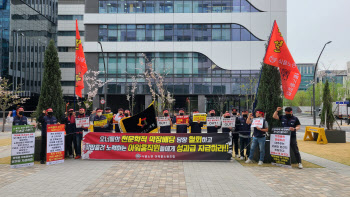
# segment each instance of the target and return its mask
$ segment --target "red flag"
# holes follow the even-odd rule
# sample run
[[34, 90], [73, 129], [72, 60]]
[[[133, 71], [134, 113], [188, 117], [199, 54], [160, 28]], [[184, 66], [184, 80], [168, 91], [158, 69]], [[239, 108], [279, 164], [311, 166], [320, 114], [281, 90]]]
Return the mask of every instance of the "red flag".
[[290, 99], [288, 100], [293, 100], [296, 93], [297, 93], [301, 80], [301, 76], [299, 71], [288, 48], [275, 20], [274, 24], [273, 29], [265, 56], [264, 63], [272, 66], [279, 67], [281, 78], [282, 83], [282, 87], [285, 98]]
[[84, 74], [87, 72], [87, 67], [84, 53], [81, 42], [78, 26], [78, 23], [76, 19], [76, 47], [75, 62], [76, 66], [75, 71], [75, 94], [80, 97], [82, 97], [82, 89], [84, 89], [84, 85], [83, 78]]

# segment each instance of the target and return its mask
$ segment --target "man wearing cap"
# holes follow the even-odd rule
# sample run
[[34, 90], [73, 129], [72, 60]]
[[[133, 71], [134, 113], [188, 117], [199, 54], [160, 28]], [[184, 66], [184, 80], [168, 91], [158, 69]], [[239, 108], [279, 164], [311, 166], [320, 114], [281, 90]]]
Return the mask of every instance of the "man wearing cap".
[[278, 107], [276, 111], [274, 112], [273, 117], [274, 119], [279, 120], [280, 120], [283, 127], [289, 127], [289, 129], [291, 132], [290, 147], [293, 151], [295, 155], [296, 159], [298, 163], [298, 168], [302, 169], [303, 167], [301, 162], [301, 158], [297, 143], [296, 132], [296, 131], [300, 129], [301, 124], [298, 118], [293, 115], [292, 108], [290, 107], [286, 107], [285, 110], [285, 115], [283, 115], [279, 116], [278, 113], [281, 109], [282, 111], [282, 107]]
[[[80, 159], [81, 157], [81, 144], [83, 131], [88, 131], [88, 128], [83, 127], [81, 128], [76, 128], [76, 132], [73, 139], [73, 142], [76, 155], [75, 159]], [[78, 116], [75, 118], [81, 118], [88, 117], [85, 113], [85, 109], [80, 107]]]
[[[187, 133], [187, 126], [188, 128], [190, 124], [188, 123], [186, 124], [184, 124], [176, 125], [176, 133]], [[179, 111], [179, 115], [182, 116], [186, 115], [185, 114], [184, 108], [183, 110], [182, 107]], [[176, 115], [174, 119], [173, 117], [173, 123], [176, 123]]]
[[[102, 115], [102, 112], [103, 110], [99, 108], [96, 111], [96, 115], [94, 116], [93, 121], [98, 121], [107, 119], [106, 117]], [[108, 132], [108, 122], [106, 125], [99, 127], [95, 127], [95, 124], [94, 127], [94, 132]]]
[[[257, 146], [259, 146], [260, 151], [260, 155], [258, 165], [263, 165], [264, 158], [265, 154], [265, 148], [266, 134], [268, 131], [268, 124], [266, 120], [264, 118], [264, 113], [261, 109], [257, 109], [259, 110], [256, 110], [256, 117], [258, 118], [262, 118], [263, 120], [263, 124], [262, 128], [258, 127], [254, 127], [253, 138], [252, 142], [251, 147], [250, 153], [248, 159], [245, 163], [252, 163], [254, 153]], [[250, 113], [248, 118], [247, 120], [247, 124], [251, 124], [252, 122], [253, 117], [251, 113]]]
[[[216, 125], [214, 126], [207, 126], [207, 133], [218, 133], [218, 129], [222, 128], [221, 127], [221, 126]], [[217, 114], [215, 114], [215, 110], [213, 108], [211, 111], [210, 109], [209, 116], [213, 117]]]
[[[193, 116], [191, 116], [189, 120], [191, 128], [191, 133], [201, 133], [201, 127], [203, 127], [203, 122], [201, 122], [198, 120], [197, 122], [193, 122]], [[196, 109], [193, 110], [193, 115], [198, 113], [200, 112]]]
[[[107, 126], [108, 132], [113, 132], [113, 117], [108, 123], [108, 128]], [[111, 108], [110, 107], [106, 107], [105, 109], [105, 113], [108, 114], [112, 114], [113, 116], [113, 112], [111, 112]]]
[[16, 115], [13, 120], [13, 125], [28, 125], [29, 123], [29, 122], [26, 116], [23, 115], [24, 111], [24, 110], [21, 106], [17, 111]]
[[246, 147], [246, 156], [249, 157], [250, 151], [250, 140], [251, 128], [251, 124], [247, 124], [248, 115], [248, 111], [246, 110], [244, 111], [242, 111], [242, 117], [239, 117], [236, 125], [237, 125], [236, 129], [239, 133], [240, 149], [240, 160], [244, 160], [244, 150]]
[[41, 164], [45, 164], [46, 150], [47, 131], [47, 125], [56, 124], [58, 124], [57, 120], [55, 116], [53, 116], [53, 112], [52, 108], [50, 108], [45, 111], [46, 110], [43, 110], [42, 115], [38, 118], [38, 122], [41, 123], [42, 127], [41, 132], [42, 140], [41, 147], [41, 151], [40, 156]]
[[120, 133], [121, 132], [119, 126], [119, 122], [123, 117], [124, 119], [124, 112], [123, 108], [119, 108], [118, 110], [118, 114], [115, 114], [113, 117], [114, 120], [118, 122], [118, 123], [115, 124], [115, 131], [116, 133]]
[[68, 115], [66, 114], [67, 115], [63, 118], [62, 119], [62, 124], [63, 122], [66, 126], [66, 134], [65, 138], [66, 156], [73, 158], [73, 140], [75, 133], [76, 126], [75, 123], [75, 116], [73, 108], [68, 110]]
[[166, 109], [164, 109], [163, 112], [163, 116], [167, 118], [168, 118], [168, 119], [170, 123], [170, 125], [168, 126], [160, 126], [160, 133], [171, 133], [171, 128], [173, 125], [172, 121], [169, 115], [169, 111]]

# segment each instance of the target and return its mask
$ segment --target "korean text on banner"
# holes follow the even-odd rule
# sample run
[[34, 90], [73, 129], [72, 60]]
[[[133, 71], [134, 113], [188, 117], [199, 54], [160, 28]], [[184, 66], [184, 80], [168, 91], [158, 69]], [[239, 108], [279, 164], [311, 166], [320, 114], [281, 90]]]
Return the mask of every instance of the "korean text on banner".
[[270, 153], [273, 160], [272, 164], [275, 165], [291, 168], [290, 149], [290, 136], [291, 132], [288, 127], [280, 128], [272, 128], [272, 131], [270, 139]]
[[35, 137], [35, 128], [31, 125], [20, 125], [16, 126], [12, 126], [11, 155], [11, 168], [18, 168], [22, 167], [33, 166], [34, 164], [34, 159]]
[[101, 114], [106, 117], [109, 123], [111, 121], [114, 115], [111, 113], [107, 114]]
[[85, 135], [83, 139], [83, 159], [95, 159], [126, 160], [228, 160], [232, 157], [230, 144], [231, 140], [229, 133], [201, 134], [171, 134], [149, 133], [100, 133], [90, 132]]
[[62, 163], [64, 162], [65, 148], [65, 125], [63, 124], [54, 124], [52, 125], [47, 125], [47, 147], [46, 164], [49, 165], [55, 164]]
[[85, 117], [81, 118], [76, 118], [75, 120], [76, 124], [76, 128], [88, 128], [90, 125], [89, 117]]
[[235, 123], [236, 117], [232, 117], [230, 118], [222, 118], [222, 128], [226, 128], [235, 127]]
[[251, 127], [258, 127], [262, 128], [263, 126], [264, 119], [262, 118], [254, 118], [252, 121]]
[[189, 116], [187, 115], [182, 116], [178, 115], [180, 116], [176, 116], [176, 123], [177, 125], [188, 124], [189, 122]]
[[207, 114], [205, 113], [195, 113], [197, 114], [193, 114], [193, 122], [198, 122], [198, 121], [202, 122], [206, 122]]
[[158, 125], [159, 126], [170, 126], [170, 118], [168, 117], [157, 117]]
[[107, 119], [103, 119], [105, 120], [94, 121], [94, 127], [105, 127], [103, 126], [107, 125]]
[[212, 117], [207, 117], [206, 123], [207, 121], [207, 126], [221, 126], [221, 118], [218, 116], [213, 117], [211, 116]]

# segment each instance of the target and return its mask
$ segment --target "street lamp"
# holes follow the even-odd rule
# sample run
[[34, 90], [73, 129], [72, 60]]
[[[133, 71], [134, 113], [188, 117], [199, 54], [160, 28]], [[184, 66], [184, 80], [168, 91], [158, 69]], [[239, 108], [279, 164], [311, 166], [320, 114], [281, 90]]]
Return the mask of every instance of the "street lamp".
[[105, 62], [105, 58], [102, 45], [100, 41], [98, 41], [99, 45], [100, 45], [103, 58], [104, 68], [105, 77], [106, 83], [106, 87], [104, 92], [105, 102], [104, 106], [106, 107], [107, 105], [107, 92], [108, 84], [107, 84], [108, 82], [107, 77], [106, 66]]
[[327, 44], [329, 44], [333, 41], [328, 41], [324, 46], [317, 60], [314, 71], [314, 76], [313, 91], [313, 109], [314, 107], [313, 112], [314, 110], [313, 119], [314, 125], [316, 125], [316, 111], [315, 96], [315, 92], [316, 76], [318, 63], [321, 56]]

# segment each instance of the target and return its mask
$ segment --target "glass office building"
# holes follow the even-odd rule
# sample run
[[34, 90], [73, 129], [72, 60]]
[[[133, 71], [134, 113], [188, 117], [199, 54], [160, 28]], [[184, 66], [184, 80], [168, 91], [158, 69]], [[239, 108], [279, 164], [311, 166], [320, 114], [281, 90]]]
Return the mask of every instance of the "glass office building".
[[[40, 92], [41, 83], [43, 71], [44, 52], [50, 40], [53, 39], [56, 43], [57, 10], [57, 0], [36, 1], [28, 0], [2, 0], [0, 6], [0, 21], [1, 23], [0, 30], [2, 46], [1, 67], [1, 76], [8, 78], [13, 85], [14, 90], [18, 86], [20, 86], [24, 96], [37, 97]], [[32, 98], [33, 102], [38, 102], [33, 99]]]
[[[242, 110], [247, 108], [247, 96], [255, 94], [260, 73], [261, 63], [265, 53], [265, 44], [270, 34], [273, 23], [276, 19], [282, 32], [286, 32], [286, 1], [263, 0], [259, 1], [233, 0], [188, 1], [184, 0], [157, 1], [102, 0], [98, 1], [86, 0], [84, 20], [85, 28], [85, 39], [84, 48], [89, 69], [100, 71], [99, 79], [108, 81], [108, 88], [99, 89], [99, 97], [103, 97], [104, 91], [107, 91], [108, 104], [115, 112], [119, 107], [128, 108], [125, 96], [129, 91], [132, 81], [132, 76], [137, 78], [137, 85], [136, 96], [138, 111], [148, 105], [152, 100], [148, 85], [142, 76], [147, 68], [146, 64], [151, 63], [154, 70], [165, 75], [164, 87], [175, 96], [174, 109], [183, 107], [188, 111], [195, 108], [202, 112], [206, 112], [211, 108], [216, 108], [217, 102], [224, 100], [224, 111], [236, 106]], [[107, 79], [105, 79], [104, 61], [106, 65]], [[99, 41], [103, 47], [104, 53], [101, 52]], [[94, 102], [95, 107], [99, 103], [97, 98]], [[248, 99], [248, 109], [252, 101]], [[288, 35], [284, 34], [285, 40]]]

